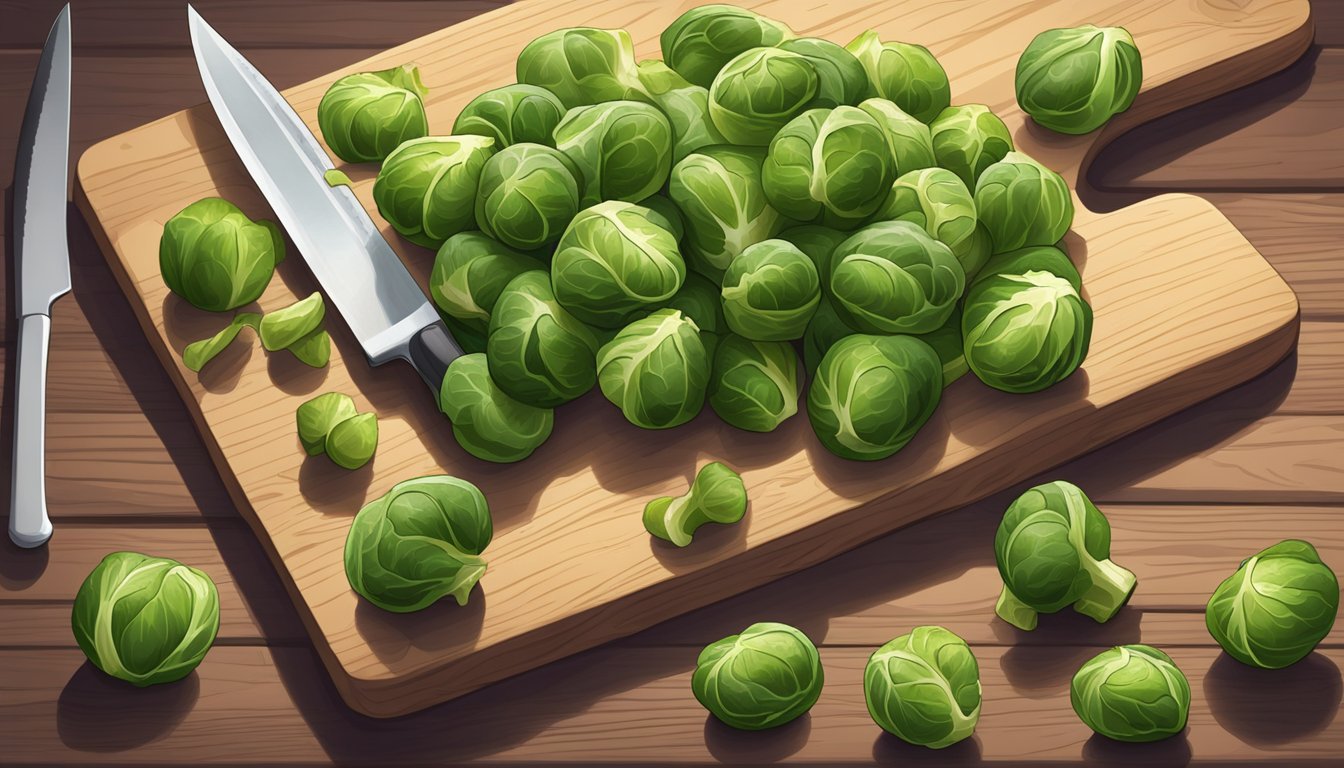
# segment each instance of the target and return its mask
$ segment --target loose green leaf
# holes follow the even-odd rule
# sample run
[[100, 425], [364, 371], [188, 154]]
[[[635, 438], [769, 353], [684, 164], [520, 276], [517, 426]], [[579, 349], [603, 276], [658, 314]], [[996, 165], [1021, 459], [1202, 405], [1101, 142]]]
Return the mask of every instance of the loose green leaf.
[[288, 349], [301, 362], [313, 368], [320, 368], [326, 366], [330, 360], [331, 350], [331, 344], [328, 332], [324, 329], [319, 329], [298, 340]]
[[364, 413], [346, 419], [335, 424], [327, 435], [325, 442], [325, 451], [330, 459], [339, 466], [351, 470], [360, 468], [371, 460], [377, 448], [378, 436], [377, 418], [375, 413]]
[[223, 351], [237, 336], [244, 326], [257, 328], [263, 317], [257, 313], [238, 313], [231, 322], [212, 337], [187, 344], [183, 351], [183, 363], [190, 371], [199, 372], [211, 360]]
[[325, 316], [325, 307], [321, 294], [316, 291], [306, 298], [287, 307], [267, 313], [260, 321], [259, 333], [264, 349], [272, 352], [288, 348], [317, 329]]
[[343, 171], [336, 169], [329, 169], [323, 175], [324, 181], [331, 187], [343, 186], [350, 187], [352, 184], [351, 179]]

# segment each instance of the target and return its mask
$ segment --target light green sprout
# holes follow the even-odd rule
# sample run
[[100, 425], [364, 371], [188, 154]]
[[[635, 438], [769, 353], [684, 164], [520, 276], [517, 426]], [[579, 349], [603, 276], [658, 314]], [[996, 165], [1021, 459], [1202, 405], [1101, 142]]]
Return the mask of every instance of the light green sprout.
[[750, 246], [729, 264], [722, 281], [722, 294], [724, 314], [728, 327], [734, 332], [749, 339], [761, 341], [784, 341], [801, 338], [820, 299], [820, 283], [813, 261], [786, 240], [770, 239]]
[[746, 511], [747, 497], [745, 488], [739, 474], [720, 462], [711, 462], [699, 470], [687, 494], [678, 497], [664, 496], [651, 500], [644, 509], [643, 520], [646, 530], [652, 535], [681, 547], [689, 546], [696, 530], [707, 522], [728, 525], [736, 523], [742, 519]]
[[935, 749], [942, 749], [970, 737], [978, 723], [982, 702], [982, 693], [977, 660], [964, 640], [947, 629], [937, 626], [921, 626], [888, 642], [872, 654], [864, 670], [864, 692], [868, 710], [874, 721], [886, 731], [909, 743]]
[[1128, 109], [1139, 92], [1143, 77], [1141, 57], [1132, 35], [1123, 27], [1098, 27], [1089, 24], [1074, 28], [1052, 29], [1037, 35], [1023, 52], [1017, 64], [1015, 79], [1017, 101], [1024, 111], [1042, 126], [1065, 134], [1084, 134], [1100, 128], [1113, 116]]
[[419, 245], [436, 248], [453, 235], [477, 227], [473, 210], [483, 169], [498, 147], [492, 138], [475, 135], [426, 137], [405, 142], [389, 154], [380, 169], [373, 187], [373, 197], [380, 213], [400, 235]]
[[1115, 647], [1103, 652], [1085, 663], [1071, 680], [1070, 698], [1074, 711], [1089, 728], [1106, 737], [1124, 742], [1152, 742], [1178, 734], [1185, 728], [1190, 706], [1191, 692], [1188, 680], [1167, 654], [1148, 645], [1132, 644]]
[[797, 412], [801, 386], [797, 354], [789, 343], [781, 341], [755, 341], [730, 333], [717, 345], [708, 393], [708, 401], [713, 410], [727, 423], [740, 429], [758, 432], [771, 432]]
[[716, 76], [732, 58], [750, 49], [776, 45], [794, 35], [786, 25], [737, 6], [714, 4], [692, 8], [677, 18], [660, 36], [661, 49], [668, 65], [693, 84], [708, 89]]
[[458, 136], [472, 134], [493, 139], [495, 150], [517, 143], [529, 143], [552, 145], [554, 128], [558, 125], [566, 110], [560, 100], [548, 90], [534, 85], [516, 83], [489, 90], [476, 97], [464, 107], [454, 122], [452, 132]]
[[429, 92], [421, 82], [418, 68], [410, 64], [385, 70], [348, 75], [335, 81], [324, 94], [317, 108], [318, 123], [325, 141], [334, 154], [348, 162], [366, 162], [381, 161], [402, 143], [428, 135], [428, 124], [422, 99]]
[[935, 57], [923, 46], [898, 42], [882, 42], [875, 31], [870, 30], [861, 34], [845, 47], [854, 54], [866, 71], [869, 83], [866, 95], [890, 100], [906, 112], [924, 123], [929, 123], [950, 104], [950, 87], [947, 75]]
[[457, 358], [450, 364], [441, 386], [439, 401], [440, 409], [450, 420], [455, 438], [466, 451], [483, 460], [499, 463], [512, 463], [528, 458], [550, 435], [553, 428], [553, 410], [520, 402], [506, 394], [491, 378], [485, 353], [470, 353]]
[[695, 417], [702, 409], [710, 373], [710, 361], [696, 325], [678, 310], [664, 308], [631, 323], [599, 349], [597, 359], [599, 385], [607, 399], [618, 406], [631, 424], [647, 429], [663, 429], [678, 426]]
[[980, 104], [968, 104], [948, 107], [941, 112], [929, 127], [933, 150], [938, 165], [955, 173], [969, 190], [974, 190], [980, 176], [989, 166], [1002, 160], [1014, 147], [1010, 132], [1004, 123], [987, 106]]
[[708, 645], [699, 655], [691, 682], [692, 691], [698, 701], [720, 721], [731, 727], [743, 730], [762, 730], [783, 725], [806, 713], [818, 700], [824, 681], [824, 674], [817, 649], [807, 636], [794, 627], [774, 622], [763, 622], [751, 625], [737, 635], [729, 636]]
[[727, 63], [709, 88], [709, 115], [719, 132], [733, 144], [767, 146], [775, 134], [796, 116], [812, 106], [818, 94], [819, 80], [814, 64], [804, 55], [771, 47], [761, 47], [746, 51]]
[[637, 74], [632, 38], [624, 29], [567, 28], [547, 33], [533, 40], [519, 54], [516, 71], [518, 82], [543, 88], [554, 94], [567, 109], [586, 105], [618, 100], [651, 101]]

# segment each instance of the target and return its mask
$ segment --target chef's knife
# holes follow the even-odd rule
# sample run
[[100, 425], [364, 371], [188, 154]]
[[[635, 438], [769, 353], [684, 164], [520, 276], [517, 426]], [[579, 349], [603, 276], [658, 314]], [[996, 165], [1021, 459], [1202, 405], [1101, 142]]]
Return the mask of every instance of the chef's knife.
[[437, 395], [448, 364], [463, 353], [424, 294], [382, 235], [348, 186], [330, 186], [323, 176], [334, 165], [315, 137], [277, 90], [188, 4], [190, 34], [198, 66], [210, 102], [237, 153], [327, 295], [362, 346], [369, 363], [376, 366], [397, 358], [408, 360]]
[[12, 540], [21, 547], [37, 547], [49, 540], [52, 530], [46, 506], [44, 449], [45, 445], [46, 375], [52, 304], [71, 289], [66, 229], [70, 99], [70, 12], [68, 4], [59, 14], [49, 34], [34, 77], [19, 138], [14, 187], [14, 258], [19, 327], [17, 347], [16, 384], [9, 532]]

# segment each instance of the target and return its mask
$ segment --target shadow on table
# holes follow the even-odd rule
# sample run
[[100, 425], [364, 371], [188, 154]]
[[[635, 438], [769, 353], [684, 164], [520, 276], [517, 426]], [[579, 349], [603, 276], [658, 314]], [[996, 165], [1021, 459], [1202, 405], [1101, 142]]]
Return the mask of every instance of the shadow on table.
[[1179, 734], [1159, 741], [1144, 743], [1134, 743], [1117, 741], [1098, 734], [1092, 736], [1083, 744], [1082, 755], [1087, 765], [1102, 768], [1143, 766], [1147, 768], [1175, 768], [1188, 765], [1192, 758], [1192, 752], [1188, 739], [1188, 728]]
[[781, 726], [762, 731], [746, 731], [732, 728], [711, 715], [705, 717], [704, 738], [707, 749], [714, 758], [725, 765], [757, 765], [779, 762], [801, 750], [807, 743], [812, 727], [811, 713], [806, 713], [796, 719]]
[[978, 737], [973, 736], [941, 749], [933, 749], [908, 743], [892, 734], [882, 731], [875, 740], [872, 752], [874, 762], [881, 765], [902, 765], [959, 766], [978, 765], [982, 764], [981, 748]]
[[131, 749], [148, 743], [173, 731], [193, 708], [199, 695], [199, 678], [194, 671], [181, 680], [139, 689], [127, 682], [108, 676], [86, 661], [78, 668], [62, 690], [57, 703], [56, 726], [61, 742], [75, 750], [89, 752], [113, 752]]
[[1205, 676], [1203, 687], [1211, 712], [1219, 725], [1238, 738], [1256, 747], [1271, 747], [1306, 739], [1330, 726], [1336, 718], [1340, 708], [1342, 689], [1340, 670], [1330, 658], [1317, 651], [1292, 666], [1277, 670], [1265, 670], [1244, 665], [1225, 653], [1218, 656]]

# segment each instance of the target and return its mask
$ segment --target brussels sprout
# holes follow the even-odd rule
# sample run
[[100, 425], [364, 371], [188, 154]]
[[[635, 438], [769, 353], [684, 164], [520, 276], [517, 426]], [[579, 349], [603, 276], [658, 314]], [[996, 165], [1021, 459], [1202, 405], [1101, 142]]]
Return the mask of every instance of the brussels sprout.
[[452, 423], [454, 436], [465, 450], [480, 459], [500, 463], [512, 463], [526, 458], [550, 436], [553, 426], [553, 410], [519, 402], [508, 395], [490, 377], [485, 353], [470, 353], [457, 358], [450, 364], [440, 388], [439, 407]]
[[976, 274], [990, 256], [991, 244], [980, 232], [973, 196], [956, 174], [943, 168], [928, 168], [901, 175], [890, 187], [890, 191], [873, 217], [876, 221], [889, 220], [908, 221], [918, 225], [932, 237], [948, 246], [967, 276]]
[[455, 135], [478, 135], [494, 139], [494, 149], [500, 149], [516, 143], [529, 143], [552, 145], [554, 130], [565, 114], [566, 108], [556, 96], [544, 88], [522, 83], [516, 83], [486, 91], [467, 104], [455, 120], [452, 131]]
[[[786, 229], [778, 233], [777, 238], [792, 244], [812, 260], [817, 271], [823, 289], [828, 287], [829, 282], [831, 257], [839, 244], [849, 237], [849, 233], [832, 228], [813, 224], [805, 224]], [[823, 303], [825, 298], [823, 291]]]
[[838, 246], [832, 257], [829, 285], [835, 309], [845, 323], [858, 330], [873, 333], [928, 333], [940, 327], [952, 312], [964, 289], [964, 272], [956, 257], [946, 245], [932, 238], [917, 225], [907, 221], [888, 221], [871, 224], [859, 230]]
[[746, 247], [774, 236], [787, 222], [768, 202], [762, 184], [761, 170], [766, 151], [762, 148], [715, 146], [690, 154], [673, 168], [669, 183], [669, 195], [686, 219], [688, 265], [716, 282], [720, 280], [726, 268]]
[[484, 329], [474, 326], [467, 325], [450, 315], [445, 315], [441, 311], [440, 316], [453, 338], [458, 344], [464, 353], [484, 353], [487, 347], [488, 323]]
[[163, 280], [173, 293], [197, 307], [209, 311], [225, 311], [238, 308], [257, 300], [270, 282], [276, 265], [283, 259], [285, 251], [283, 237], [276, 225], [268, 221], [252, 221], [232, 203], [220, 198], [204, 198], [189, 205], [169, 219], [160, 239], [159, 260]]
[[977, 725], [982, 702], [978, 663], [967, 643], [953, 632], [938, 626], [921, 626], [884, 644], [870, 656], [864, 671], [864, 694], [870, 716], [884, 730], [909, 743], [935, 749], [945, 748], [970, 736]]
[[1012, 625], [1027, 631], [1036, 628], [1038, 613], [1054, 613], [1071, 604], [1075, 610], [1102, 624], [1111, 619], [1128, 600], [1136, 585], [1135, 575], [1110, 560], [1110, 527], [1106, 518], [1077, 486], [1062, 480], [1030, 488], [1010, 505], [995, 534], [995, 557], [1004, 585], [995, 612]]
[[650, 501], [644, 509], [643, 520], [646, 530], [652, 535], [681, 547], [689, 546], [696, 530], [705, 523], [733, 524], [741, 520], [746, 511], [747, 497], [740, 475], [720, 462], [711, 462], [699, 470], [687, 494], [679, 497], [663, 496]]
[[331, 351], [330, 337], [327, 331], [323, 329], [319, 329], [303, 337], [287, 348], [300, 362], [311, 367], [318, 368], [324, 367], [329, 363]]
[[619, 328], [641, 314], [665, 305], [680, 288], [685, 278], [686, 269], [673, 234], [658, 223], [659, 219], [647, 208], [621, 201], [607, 201], [581, 211], [570, 224], [558, 244], [552, 263], [551, 279], [557, 301], [582, 322], [605, 328]]
[[538, 144], [515, 144], [501, 150], [487, 160], [481, 174], [474, 210], [476, 223], [484, 233], [520, 250], [532, 250], [554, 244], [579, 209], [582, 196], [581, 172], [565, 154], [553, 148]]
[[662, 59], [646, 59], [638, 62], [636, 66], [636, 73], [645, 90], [652, 96], [656, 96], [677, 89], [696, 87], [679, 73], [670, 67]]
[[605, 200], [638, 201], [656, 192], [666, 181], [671, 165], [672, 132], [666, 117], [655, 106], [631, 101], [612, 101], [570, 110], [556, 128], [554, 134], [556, 148], [565, 153], [580, 171], [583, 190], [581, 205], [586, 206]]
[[219, 601], [216, 587], [206, 573], [170, 559], [153, 557], [133, 552], [115, 552], [106, 556], [82, 582], [74, 601], [71, 622], [76, 641], [91, 663], [107, 674], [141, 687], [176, 681], [190, 674], [206, 656], [219, 630]]
[[1077, 273], [1063, 274], [1058, 262], [1068, 263], [1067, 257], [1053, 247], [1036, 247], [1001, 255], [991, 259], [966, 294], [962, 322], [966, 361], [980, 380], [994, 388], [1013, 393], [1036, 392], [1056, 384], [1071, 375], [1087, 357], [1093, 321], [1092, 310], [1078, 293]]
[[377, 448], [378, 432], [376, 413], [363, 413], [338, 422], [327, 435], [324, 446], [325, 451], [332, 462], [348, 470], [359, 469], [371, 460]]
[[1298, 540], [1285, 540], [1243, 561], [1237, 571], [1221, 583], [1210, 598], [1206, 611], [1206, 624], [1211, 635], [1227, 653], [1244, 664], [1269, 669], [1286, 667], [1304, 658], [1331, 632], [1339, 606], [1340, 594], [1337, 576], [1321, 559], [1311, 543]]
[[668, 308], [679, 310], [699, 328], [701, 340], [705, 347], [708, 360], [712, 361], [718, 343], [721, 337], [729, 332], [724, 317], [720, 288], [702, 276], [692, 272], [688, 273], [682, 287], [667, 303]]
[[438, 250], [429, 282], [430, 293], [441, 312], [479, 333], [487, 333], [491, 314], [501, 292], [509, 281], [523, 272], [545, 268], [544, 263], [479, 232], [462, 232], [449, 238]]
[[916, 336], [934, 349], [942, 364], [943, 386], [947, 387], [967, 373], [969, 369], [964, 352], [964, 346], [961, 330], [961, 308], [958, 306], [943, 325], [934, 331]]
[[691, 683], [692, 692], [700, 703], [723, 723], [740, 730], [762, 730], [783, 725], [806, 713], [818, 700], [824, 681], [824, 674], [816, 647], [801, 631], [788, 625], [771, 622], [760, 622], [747, 627], [741, 634], [729, 636], [708, 645], [699, 655]]
[[380, 213], [400, 235], [419, 245], [435, 248], [457, 233], [476, 227], [473, 209], [482, 173], [487, 161], [496, 151], [494, 140], [485, 136], [465, 135], [444, 137], [424, 137], [405, 142], [389, 154], [378, 172], [373, 189], [374, 200]]
[[937, 163], [931, 138], [930, 127], [907, 113], [894, 103], [883, 98], [869, 98], [858, 104], [858, 108], [872, 116], [883, 129], [888, 141], [898, 175], [925, 168], [935, 167]]
[[948, 107], [943, 110], [929, 127], [934, 154], [938, 165], [955, 173], [969, 190], [974, 190], [980, 176], [989, 166], [1002, 160], [1014, 147], [1011, 136], [1005, 124], [986, 106], [978, 103]]
[[258, 333], [263, 346], [266, 350], [272, 352], [288, 348], [302, 338], [317, 330], [325, 315], [325, 306], [321, 294], [315, 291], [307, 297], [286, 307], [267, 313], [258, 323]]
[[393, 69], [348, 75], [337, 80], [328, 88], [318, 105], [317, 117], [324, 140], [335, 155], [347, 162], [367, 162], [383, 160], [402, 143], [428, 135], [428, 124], [422, 99], [428, 92], [421, 82], [418, 70], [414, 65], [404, 65]]
[[830, 110], [809, 110], [788, 123], [771, 142], [763, 167], [763, 185], [770, 204], [784, 215], [797, 220], [810, 221], [824, 215], [827, 223], [839, 227], [851, 227], [874, 214], [896, 176], [889, 143], [883, 129], [873, 117], [856, 107], [841, 106]]
[[754, 341], [731, 333], [722, 339], [716, 349], [708, 393], [709, 404], [725, 422], [740, 429], [758, 432], [770, 432], [797, 412], [801, 384], [798, 371], [798, 358], [791, 344], [781, 341]]
[[716, 4], [692, 8], [677, 18], [660, 36], [661, 49], [668, 65], [693, 84], [708, 88], [716, 76], [731, 59], [750, 49], [775, 45], [793, 37], [793, 32], [785, 25], [736, 6]]
[[315, 456], [325, 453], [327, 436], [336, 425], [357, 415], [357, 408], [352, 398], [342, 393], [328, 392], [311, 399], [300, 405], [296, 411], [297, 432], [302, 446], [308, 455]]
[[593, 387], [596, 379], [595, 358], [597, 342], [591, 331], [557, 302], [549, 277], [544, 270], [533, 270], [520, 274], [509, 282], [501, 292], [490, 320], [487, 352], [490, 375], [501, 390], [519, 401], [542, 407], [554, 407], [579, 397]]
[[661, 194], [654, 194], [640, 201], [638, 205], [648, 209], [649, 217], [659, 226], [671, 233], [678, 243], [685, 237], [685, 221], [680, 211], [671, 199]]
[[836, 312], [829, 298], [823, 293], [817, 309], [809, 323], [802, 340], [804, 364], [809, 373], [814, 373], [827, 351], [838, 341], [857, 332], [845, 324]]
[[710, 373], [710, 362], [696, 324], [677, 310], [664, 308], [629, 324], [599, 349], [597, 356], [598, 380], [603, 393], [609, 401], [618, 406], [631, 424], [647, 429], [662, 429], [678, 426], [695, 417], [702, 408]]
[[882, 42], [875, 31], [869, 29], [845, 46], [861, 63], [867, 74], [868, 81], [867, 96], [883, 98], [893, 102], [904, 111], [924, 123], [929, 123], [950, 104], [950, 87], [947, 75], [935, 57], [923, 46], [898, 42]]
[[411, 479], [394, 485], [387, 493], [364, 506], [355, 517], [345, 542], [344, 559], [346, 574], [352, 588], [371, 603], [389, 612], [406, 613], [422, 610], [450, 594], [460, 606], [467, 604], [469, 594], [486, 570], [486, 561], [480, 557], [494, 533], [487, 501], [476, 485], [455, 477], [440, 475]]
[[905, 446], [932, 415], [941, 397], [943, 376], [941, 363], [936, 353], [924, 342], [908, 335], [879, 336], [856, 334], [840, 339], [827, 350], [817, 368], [808, 396], [807, 407], [812, 426], [822, 444], [833, 453], [846, 459], [877, 460], [890, 456]]
[[810, 106], [824, 108], [832, 108], [843, 105], [853, 106], [863, 99], [868, 86], [867, 75], [863, 66], [854, 55], [842, 46], [825, 39], [810, 37], [789, 39], [777, 44], [777, 48], [802, 55], [812, 63], [818, 78], [817, 94]]
[[1071, 703], [1076, 714], [1092, 730], [1111, 739], [1129, 742], [1153, 742], [1180, 733], [1186, 726], [1191, 696], [1188, 680], [1167, 654], [1148, 645], [1132, 644], [1115, 647], [1101, 653], [1084, 664], [1074, 676], [1071, 683]]
[[517, 63], [517, 82], [542, 87], [554, 94], [567, 109], [602, 102], [620, 100], [651, 101], [637, 73], [631, 37], [625, 29], [567, 28], [544, 34], [528, 44], [519, 55]]
[[223, 351], [237, 336], [243, 327], [251, 327], [255, 330], [259, 328], [262, 317], [260, 313], [237, 313], [229, 324], [211, 337], [188, 344], [182, 351], [183, 364], [190, 370], [198, 373], [210, 361]]
[[796, 116], [812, 106], [818, 95], [819, 79], [811, 60], [801, 54], [774, 48], [763, 47], [749, 50], [730, 60], [719, 73], [709, 88], [709, 113], [711, 119], [722, 135], [734, 144], [766, 146], [780, 129]]
[[784, 341], [801, 338], [820, 298], [820, 283], [813, 262], [792, 244], [782, 240], [774, 239], [760, 242], [749, 247], [730, 264], [724, 276], [721, 292], [727, 326], [736, 333], [749, 339], [763, 341]]
[[668, 119], [672, 134], [672, 163], [677, 163], [687, 155], [703, 147], [726, 143], [725, 139], [715, 126], [709, 116], [708, 105], [708, 90], [702, 86], [691, 84], [659, 60], [647, 60], [638, 65], [640, 77], [654, 102]]
[[1053, 245], [1063, 238], [1073, 221], [1074, 207], [1070, 190], [1062, 177], [1023, 153], [1008, 152], [1002, 160], [987, 167], [976, 183], [974, 197], [977, 213], [992, 239], [995, 252], [999, 253], [1036, 245]]
[[1022, 54], [1016, 66], [1015, 85], [1017, 100], [1022, 109], [1042, 126], [1065, 134], [1084, 134], [1100, 128], [1113, 116], [1128, 109], [1139, 92], [1143, 77], [1140, 54], [1130, 33], [1122, 27], [1099, 27], [1089, 24], [1075, 28], [1053, 29], [1037, 35]]

